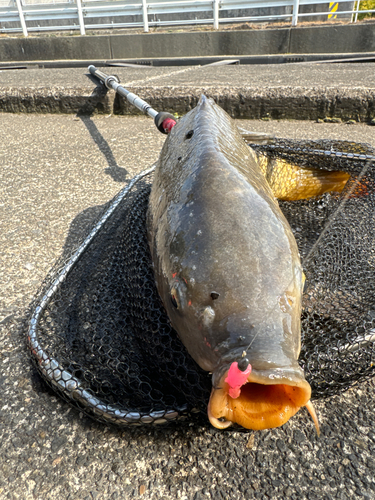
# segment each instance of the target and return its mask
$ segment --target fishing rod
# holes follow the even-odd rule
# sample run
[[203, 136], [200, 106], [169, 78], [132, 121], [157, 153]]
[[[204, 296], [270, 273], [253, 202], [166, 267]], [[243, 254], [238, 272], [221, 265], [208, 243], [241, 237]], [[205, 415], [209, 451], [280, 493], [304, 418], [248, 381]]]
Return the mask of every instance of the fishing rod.
[[118, 94], [127, 99], [128, 102], [133, 105], [142, 112], [154, 119], [155, 125], [160, 132], [167, 135], [176, 124], [176, 120], [172, 114], [165, 112], [159, 112], [155, 110], [146, 102], [138, 96], [120, 85], [118, 77], [111, 75], [107, 75], [92, 65], [87, 68], [91, 74], [96, 77], [109, 89], [115, 90]]
[[[108, 75], [97, 69], [94, 65], [90, 65], [88, 69], [91, 74], [96, 77], [109, 89], [115, 90], [118, 94], [127, 99], [128, 102], [133, 105], [142, 112], [154, 119], [154, 123], [159, 131], [164, 134], [169, 134], [172, 128], [177, 124], [174, 116], [167, 112], [159, 112], [155, 110], [145, 101], [135, 94], [120, 85], [118, 77], [113, 75]], [[274, 137], [272, 134], [255, 132], [250, 132], [240, 129], [239, 130], [244, 140], [253, 144], [266, 144], [274, 141]]]

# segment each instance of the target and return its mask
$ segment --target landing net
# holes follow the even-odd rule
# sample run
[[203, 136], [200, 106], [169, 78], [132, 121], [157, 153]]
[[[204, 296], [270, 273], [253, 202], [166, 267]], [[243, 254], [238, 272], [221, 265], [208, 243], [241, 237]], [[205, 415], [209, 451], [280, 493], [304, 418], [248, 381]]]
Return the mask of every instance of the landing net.
[[[195, 414], [205, 413], [211, 389], [211, 377], [192, 360], [172, 328], [156, 290], [146, 236], [145, 221], [153, 168], [138, 176], [109, 203], [100, 217], [88, 228], [79, 245], [65, 253], [48, 276], [33, 306], [28, 334], [28, 344], [37, 369], [46, 381], [63, 397], [96, 419], [120, 425], [162, 423], [174, 420], [192, 419]], [[270, 144], [251, 146], [260, 154], [285, 160], [296, 165], [349, 172], [351, 177], [341, 194], [327, 194], [308, 200], [279, 203], [291, 226], [298, 244], [306, 277], [306, 284], [303, 299], [301, 365], [312, 388], [314, 399], [336, 394], [374, 375], [375, 364], [375, 151], [368, 146], [354, 143], [327, 141], [296, 141], [276, 139]]]

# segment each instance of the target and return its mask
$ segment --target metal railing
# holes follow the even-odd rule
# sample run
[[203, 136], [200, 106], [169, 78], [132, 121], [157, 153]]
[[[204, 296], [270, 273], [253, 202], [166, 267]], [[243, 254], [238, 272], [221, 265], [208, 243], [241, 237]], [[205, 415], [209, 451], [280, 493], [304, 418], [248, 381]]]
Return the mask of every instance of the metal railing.
[[[292, 26], [296, 26], [300, 20], [308, 19], [329, 20], [337, 16], [344, 17], [350, 22], [357, 22], [359, 13], [374, 13], [375, 10], [359, 10], [361, 0], [342, 0], [338, 2], [328, 2], [324, 0], [186, 0], [179, 1], [157, 0], [80, 0], [65, 1], [44, 0], [0, 0], [0, 32], [23, 32], [25, 37], [31, 32], [69, 30], [80, 30], [81, 35], [85, 35], [86, 29], [133, 28], [143, 28], [143, 32], [148, 32], [150, 27], [163, 26], [207, 24], [218, 30], [219, 24], [243, 22], [272, 22], [277, 21], [290, 22]], [[3, 5], [6, 1], [11, 5]]]

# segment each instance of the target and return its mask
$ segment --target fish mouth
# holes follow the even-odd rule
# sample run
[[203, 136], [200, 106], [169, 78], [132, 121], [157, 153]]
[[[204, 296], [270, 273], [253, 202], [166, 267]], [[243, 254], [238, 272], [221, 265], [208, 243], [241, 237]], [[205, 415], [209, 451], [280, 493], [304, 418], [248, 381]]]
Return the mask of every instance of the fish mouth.
[[218, 388], [213, 388], [208, 406], [208, 417], [213, 426], [220, 429], [224, 429], [235, 423], [247, 429], [256, 430], [262, 430], [282, 426], [304, 406], [306, 406], [314, 421], [319, 436], [319, 424], [313, 407], [310, 401], [311, 393], [311, 388], [307, 380], [291, 380], [287, 378], [281, 378], [277, 380], [252, 372], [243, 386], [238, 397], [233, 398], [229, 395], [230, 389], [223, 376]]

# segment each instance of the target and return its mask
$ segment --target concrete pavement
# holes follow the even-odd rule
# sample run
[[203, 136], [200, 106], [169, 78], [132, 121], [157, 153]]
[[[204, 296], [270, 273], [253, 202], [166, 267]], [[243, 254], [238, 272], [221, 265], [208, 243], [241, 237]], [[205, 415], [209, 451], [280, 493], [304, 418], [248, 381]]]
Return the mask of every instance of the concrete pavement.
[[[143, 498], [153, 500], [249, 499], [254, 498], [330, 499], [375, 498], [375, 451], [374, 380], [341, 395], [316, 403], [323, 435], [318, 439], [307, 412], [302, 411], [282, 428], [261, 432], [218, 432], [208, 425], [174, 426], [165, 429], [137, 428], [118, 430], [95, 423], [55, 396], [42, 382], [31, 366], [25, 348], [23, 322], [31, 298], [52, 265], [62, 252], [65, 242], [77, 238], [105, 202], [112, 197], [134, 174], [150, 165], [157, 157], [164, 139], [156, 130], [151, 120], [143, 117], [97, 115], [90, 116], [0, 113], [0, 155], [1, 159], [0, 206], [0, 286], [1, 292], [0, 328], [0, 499], [78, 500]], [[241, 127], [261, 132], [273, 132], [278, 137], [344, 139], [375, 144], [374, 128], [364, 124], [258, 121], [239, 121]]]

